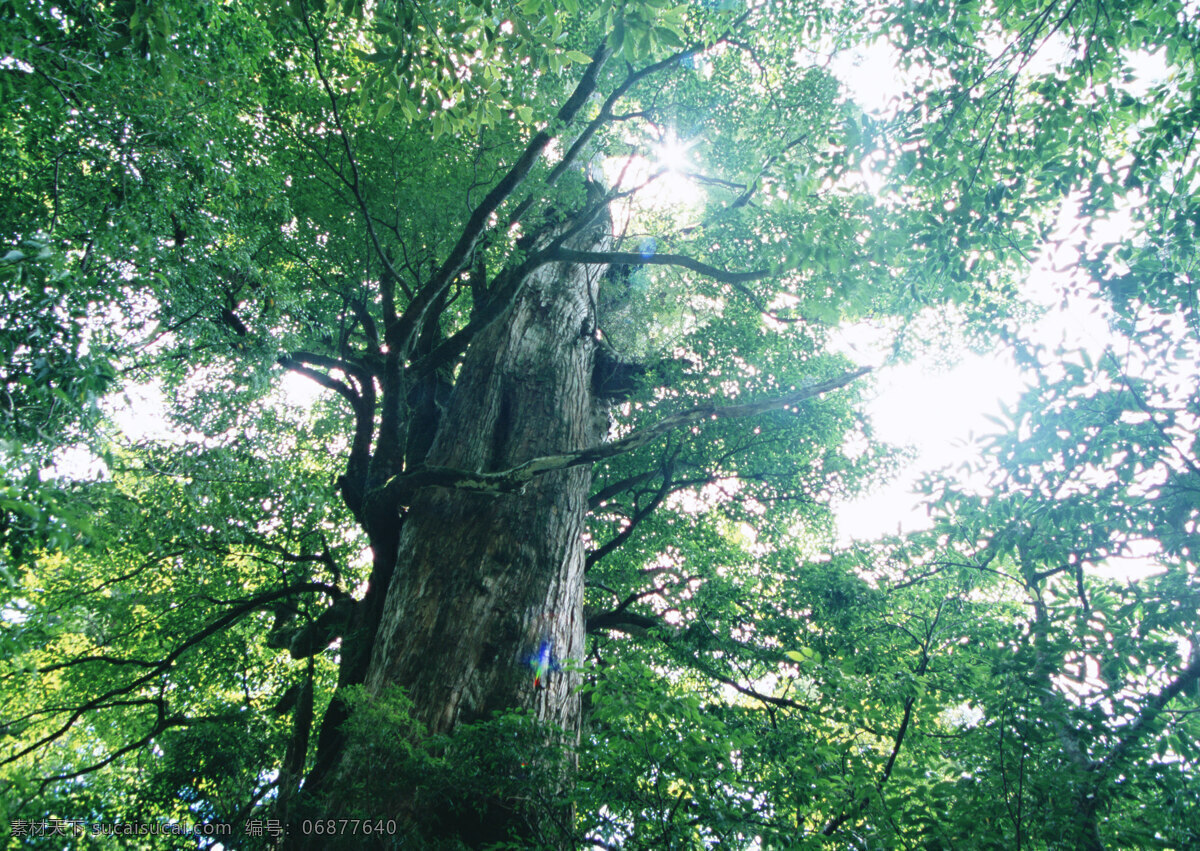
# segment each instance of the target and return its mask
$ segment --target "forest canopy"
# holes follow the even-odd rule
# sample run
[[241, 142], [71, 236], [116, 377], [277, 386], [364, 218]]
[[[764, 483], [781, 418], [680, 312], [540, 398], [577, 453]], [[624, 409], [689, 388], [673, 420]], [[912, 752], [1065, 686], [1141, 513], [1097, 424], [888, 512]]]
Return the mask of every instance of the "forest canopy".
[[[811, 1], [676, 0], [0, 0], [0, 820], [28, 847], [105, 847], [100, 825], [154, 825], [135, 847], [954, 848], [1191, 848], [1200, 846], [1200, 591], [1196, 551], [1200, 504], [1200, 310], [1196, 289], [1200, 202], [1197, 4], [1172, 0]], [[922, 479], [926, 528], [849, 543], [838, 532], [838, 507], [893, 480], [909, 453], [878, 439], [866, 405], [907, 363], [950, 364], [968, 351], [1014, 362], [1027, 386], [966, 466]], [[1091, 338], [1048, 343], [1036, 320], [1051, 311], [1090, 316]], [[852, 80], [853, 56], [883, 57], [889, 80]], [[947, 392], [928, 420], [962, 403]], [[230, 834], [179, 836], [198, 824]], [[868, 104], [871, 85], [896, 94]]]

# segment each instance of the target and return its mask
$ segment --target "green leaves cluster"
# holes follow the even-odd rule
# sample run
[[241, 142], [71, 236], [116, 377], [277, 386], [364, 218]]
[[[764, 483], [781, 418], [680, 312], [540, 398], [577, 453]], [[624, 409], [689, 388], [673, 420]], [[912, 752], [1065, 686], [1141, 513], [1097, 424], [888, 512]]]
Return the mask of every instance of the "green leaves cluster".
[[[1193, 847], [1196, 839], [1197, 399], [1195, 22], [1180, 3], [743, 4], [730, 2], [188, 3], [0, 3], [0, 158], [0, 357], [0, 569], [8, 589], [0, 615], [0, 780], [7, 816], [237, 821], [269, 812], [314, 764], [307, 744], [349, 664], [347, 623], [296, 648], [368, 587], [371, 553], [347, 485], [361, 402], [396, 351], [388, 337], [411, 307], [425, 323], [403, 365], [404, 404], [437, 414], [462, 360], [546, 240], [586, 212], [615, 225], [611, 249], [647, 262], [599, 285], [599, 336], [642, 371], [609, 412], [614, 437], [696, 407], [777, 396], [848, 368], [836, 347], [838, 325], [875, 322], [904, 350], [929, 327], [966, 317], [976, 338], [1002, 341], [1028, 369], [1033, 388], [988, 445], [986, 489], [931, 481], [932, 531], [853, 547], [835, 546], [834, 504], [887, 478], [901, 454], [876, 442], [854, 391], [749, 419], [705, 422], [596, 465], [589, 517], [584, 718], [578, 746], [511, 714], [464, 726], [452, 737], [423, 737], [403, 695], [340, 690], [363, 762], [362, 814], [421, 789], [406, 830], [445, 843], [514, 798], [528, 801], [543, 843], [615, 847]], [[1078, 261], [1066, 297], [1094, 296], [1116, 340], [1087, 354], [1039, 349], [1009, 317], [1029, 266], [1052, 246]], [[889, 112], [865, 115], [824, 64], [823, 50], [889, 38], [912, 85]], [[121, 437], [100, 413], [122, 381], [163, 394], [171, 438]], [[681, 179], [704, 196], [699, 209], [650, 198], [665, 174], [609, 186], [671, 136], [691, 146]], [[536, 155], [518, 185], [494, 205], [438, 295], [429, 294], [475, 212], [530, 150]], [[52, 466], [66, 447], [85, 446], [104, 471], [89, 479]], [[570, 128], [556, 119], [583, 74], [596, 71], [596, 90]], [[292, 404], [281, 362], [324, 394], [313, 404]], [[1147, 576], [1114, 579], [1114, 562], [1149, 558]], [[1082, 225], [1065, 238], [1055, 226], [1075, 214]]]
[[[380, 813], [392, 810], [387, 801], [413, 798], [417, 804], [399, 843], [416, 843], [429, 848], [460, 848], [471, 842], [473, 826], [492, 820], [512, 820], [515, 831], [512, 848], [518, 847], [520, 836], [529, 834], [517, 825], [532, 813], [537, 813], [537, 841], [549, 848], [572, 836], [571, 798], [564, 794], [567, 768], [573, 757], [569, 734], [543, 728], [529, 714], [515, 711], [461, 726], [450, 735], [427, 736], [412, 716], [412, 701], [401, 691], [392, 688], [376, 698], [356, 689], [350, 696], [351, 715], [345, 727], [352, 747], [387, 780], [382, 784], [361, 775], [346, 780], [353, 785], [351, 818], [377, 819]], [[331, 847], [354, 847], [362, 838], [330, 839]], [[520, 801], [527, 812], [512, 812], [505, 802]]]

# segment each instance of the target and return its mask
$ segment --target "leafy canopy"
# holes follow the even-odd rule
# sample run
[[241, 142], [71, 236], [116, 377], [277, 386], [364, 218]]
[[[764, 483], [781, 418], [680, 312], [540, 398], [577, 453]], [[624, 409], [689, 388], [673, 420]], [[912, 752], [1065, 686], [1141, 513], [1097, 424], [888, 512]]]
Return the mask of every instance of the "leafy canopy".
[[[851, 392], [740, 418], [702, 418], [597, 463], [589, 517], [588, 649], [575, 810], [555, 809], [547, 841], [631, 848], [712, 846], [1188, 847], [1197, 843], [1196, 454], [1196, 17], [1185, 3], [753, 3], [727, 2], [189, 3], [0, 2], [0, 155], [3, 391], [0, 500], [2, 766], [6, 817], [233, 822], [263, 817], [312, 762], [301, 742], [331, 699], [342, 655], [317, 627], [365, 592], [371, 556], [353, 497], [332, 484], [357, 458], [362, 406], [392, 359], [452, 384], [458, 361], [540, 257], [537, 238], [606, 206], [614, 238], [603, 259], [612, 265], [599, 293], [599, 337], [644, 370], [612, 410], [614, 440], [699, 406], [751, 404], [845, 372], [836, 329], [869, 322], [899, 357], [938, 344], [1008, 345], [1028, 368], [1033, 387], [992, 442], [987, 491], [930, 481], [931, 531], [845, 549], [834, 547], [832, 504], [891, 472], [897, 456], [875, 442]], [[1071, 295], [1105, 312], [1117, 342], [1086, 355], [1041, 349], [1023, 336], [1018, 292], [1031, 264], [1054, 248], [1072, 264]], [[826, 65], [836, 51], [885, 42], [894, 51], [905, 91], [885, 112], [864, 113]], [[531, 729], [519, 714], [462, 731], [460, 749], [488, 765], [514, 760]], [[122, 435], [112, 422], [119, 388], [143, 387], [165, 399], [170, 437]], [[434, 742], [414, 749], [399, 738], [378, 757], [437, 792], [463, 780]], [[361, 707], [351, 723], [370, 733], [411, 728], [404, 695]], [[1130, 582], [1105, 572], [1114, 556], [1150, 553], [1156, 573]], [[103, 475], [80, 477], [60, 462], [74, 445], [102, 460]], [[321, 393], [310, 406], [290, 403], [284, 372], [312, 380]], [[669, 142], [687, 149], [682, 163], [658, 162]], [[948, 323], [966, 330], [943, 338], [920, 330]]]

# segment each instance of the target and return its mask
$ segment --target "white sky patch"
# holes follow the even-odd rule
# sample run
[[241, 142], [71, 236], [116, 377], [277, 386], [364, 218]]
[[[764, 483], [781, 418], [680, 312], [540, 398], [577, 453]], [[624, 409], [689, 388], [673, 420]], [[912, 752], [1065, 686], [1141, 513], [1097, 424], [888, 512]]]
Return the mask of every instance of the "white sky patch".
[[[172, 428], [168, 418], [166, 400], [158, 383], [150, 384], [129, 384], [123, 391], [104, 400], [103, 409], [124, 440], [135, 443], [158, 441], [180, 443], [188, 439], [182, 431]], [[44, 473], [45, 477], [77, 481], [93, 481], [107, 478], [109, 471], [104, 461], [86, 445], [63, 446], [54, 455], [53, 463]]]
[[160, 384], [156, 382], [149, 384], [131, 384], [126, 386], [108, 413], [110, 418], [128, 440], [137, 443], [151, 441], [181, 442], [186, 439], [182, 432], [171, 427], [168, 412], [168, 403]]
[[603, 173], [608, 186], [626, 191], [641, 187], [628, 200], [618, 200], [611, 205], [615, 232], [622, 233], [636, 217], [639, 211], [660, 213], [669, 212], [681, 226], [698, 211], [704, 208], [707, 198], [705, 191], [684, 172], [686, 150], [682, 150], [677, 143], [660, 153], [656, 151], [654, 160], [638, 155], [609, 158], [603, 162]]
[[[168, 416], [166, 399], [158, 383], [148, 384], [130, 384], [119, 393], [105, 399], [101, 407], [120, 433], [122, 439], [133, 443], [165, 441], [178, 444], [188, 439], [185, 433], [171, 426]], [[43, 474], [48, 478], [79, 481], [93, 481], [107, 478], [109, 471], [104, 461], [87, 445], [67, 445], [55, 452], [52, 464]]]
[[[105, 406], [107, 414], [124, 439], [132, 443], [155, 442], [182, 443], [196, 438], [177, 426], [173, 426], [169, 414], [170, 403], [158, 381], [146, 384], [127, 384], [119, 394], [108, 399]], [[282, 371], [268, 404], [282, 404], [294, 409], [307, 410], [323, 393], [331, 393], [310, 379], [291, 371]]]
[[691, 160], [691, 148], [697, 143], [695, 139], [687, 141], [680, 139], [673, 130], [668, 130], [654, 152], [657, 166], [669, 172], [686, 172], [693, 169], [694, 165]]
[[1133, 69], [1134, 73], [1133, 79], [1123, 84], [1122, 88], [1132, 96], [1140, 99], [1149, 94], [1152, 88], [1170, 79], [1172, 73], [1167, 63], [1165, 47], [1153, 52], [1138, 51], [1125, 57]]
[[898, 69], [898, 54], [894, 47], [883, 37], [871, 43], [838, 53], [830, 64], [830, 69], [853, 94], [854, 100], [867, 113], [885, 114], [897, 106], [901, 97], [913, 87]]
[[55, 452], [51, 466], [43, 472], [43, 479], [64, 479], [76, 481], [94, 481], [106, 479], [109, 471], [105, 463], [86, 447], [77, 445], [64, 447]]
[[939, 716], [939, 720], [947, 727], [958, 729], [969, 729], [978, 726], [985, 718], [983, 710], [969, 702], [964, 703], [944, 709]]
[[[997, 431], [998, 425], [988, 417], [1001, 417], [1003, 405], [1014, 406], [1025, 386], [1017, 366], [1006, 357], [969, 355], [949, 370], [935, 370], [921, 362], [885, 367], [876, 376], [880, 393], [866, 405], [878, 439], [894, 445], [914, 447], [917, 454], [911, 464], [892, 482], [838, 508], [839, 527], [843, 541], [874, 539], [886, 534], [915, 531], [930, 526], [929, 514], [914, 489], [919, 478], [927, 472], [959, 467], [951, 471], [963, 487], [972, 487], [972, 477], [963, 478], [968, 463], [980, 455], [979, 435]], [[986, 485], [986, 475], [974, 473], [980, 488]]]
[[324, 389], [314, 381], [295, 372], [285, 371], [279, 381], [276, 396], [283, 403], [292, 407], [307, 409], [324, 393], [331, 392]]
[[1156, 556], [1162, 551], [1157, 541], [1147, 539], [1128, 541], [1125, 554], [1108, 558], [1101, 564], [1090, 570], [1090, 573], [1101, 578], [1133, 581], [1164, 573], [1167, 569]]

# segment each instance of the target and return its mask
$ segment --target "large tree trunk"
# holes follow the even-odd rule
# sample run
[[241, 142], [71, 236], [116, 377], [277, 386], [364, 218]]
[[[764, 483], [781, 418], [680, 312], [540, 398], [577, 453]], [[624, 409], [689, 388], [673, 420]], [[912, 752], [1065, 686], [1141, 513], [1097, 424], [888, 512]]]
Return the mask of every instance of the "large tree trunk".
[[[451, 733], [461, 724], [486, 719], [498, 710], [528, 710], [551, 738], [556, 727], [577, 736], [579, 721], [578, 677], [568, 669], [554, 671], [536, 687], [529, 660], [546, 641], [556, 662], [581, 658], [584, 646], [583, 587], [585, 518], [591, 474], [585, 467], [542, 475], [518, 493], [487, 496], [449, 488], [425, 488], [412, 498], [401, 529], [395, 572], [387, 593], [365, 683], [368, 696], [382, 698], [398, 685], [412, 702], [412, 716], [428, 734]], [[514, 303], [471, 344], [427, 458], [427, 464], [477, 471], [507, 469], [536, 456], [593, 446], [601, 437], [602, 413], [592, 391], [596, 286], [603, 267], [550, 263], [528, 277]], [[410, 789], [396, 788], [389, 777], [372, 778], [373, 760], [351, 737], [324, 790], [323, 812], [423, 821], [474, 846], [513, 838], [528, 842], [545, 832], [529, 799], [446, 800], [443, 794], [431, 816]], [[513, 764], [513, 772], [529, 772], [537, 753]]]

